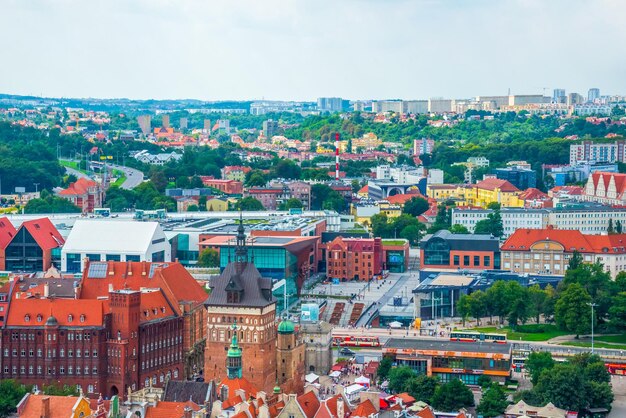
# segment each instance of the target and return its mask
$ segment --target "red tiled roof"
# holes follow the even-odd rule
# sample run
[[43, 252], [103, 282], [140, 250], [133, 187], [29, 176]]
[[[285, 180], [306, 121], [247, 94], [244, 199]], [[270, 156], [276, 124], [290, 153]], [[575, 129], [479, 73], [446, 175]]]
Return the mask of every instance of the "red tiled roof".
[[359, 189], [358, 193], [361, 194], [366, 194], [368, 193], [368, 189], [369, 189], [367, 184], [365, 185], [360, 189]]
[[430, 407], [426, 407], [417, 413], [417, 416], [421, 418], [436, 418], [432, 410]]
[[297, 396], [297, 401], [300, 406], [307, 417], [308, 418], [313, 418], [318, 410], [320, 405], [319, 400], [317, 396], [314, 391], [310, 391], [298, 397]]
[[172, 316], [175, 316], [175, 312], [171, 308], [161, 290], [150, 292], [142, 292], [140, 299], [140, 309], [141, 311], [140, 322], [147, 322], [165, 318]]
[[520, 190], [508, 181], [495, 178], [489, 178], [477, 183], [475, 187], [479, 189], [490, 190], [499, 189], [504, 192], [515, 192]]
[[626, 253], [626, 234], [602, 235], [585, 235], [577, 230], [561, 230], [549, 228], [545, 229], [518, 229], [505, 241], [501, 248], [503, 250], [528, 251], [533, 244], [540, 241], [552, 241], [557, 242], [563, 246], [566, 252], [571, 252], [575, 250], [582, 253], [602, 253], [610, 251], [612, 253]]
[[342, 417], [337, 417], [337, 403], [339, 399], [343, 399], [344, 409], [345, 414], [347, 417], [351, 411], [351, 409], [347, 401], [341, 394], [338, 394], [328, 399], [327, 398], [326, 404], [332, 415], [338, 418], [344, 418]]
[[334, 418], [327, 406], [326, 401], [327, 400], [323, 400], [320, 402], [320, 406], [314, 417], [315, 418]]
[[246, 394], [246, 398], [257, 395], [258, 389], [251, 384], [245, 377], [240, 378], [230, 379], [225, 379], [218, 387], [218, 394], [221, 390], [222, 386], [227, 386], [230, 394], [234, 394], [238, 390], [243, 390]]
[[197, 411], [201, 408], [193, 402], [189, 401], [185, 402], [170, 402], [160, 401], [154, 406], [150, 406], [147, 408], [145, 418], [180, 418], [184, 416], [184, 412], [186, 407], [188, 407], [195, 411]]
[[389, 203], [394, 204], [399, 204], [403, 205], [404, 204], [408, 201], [414, 198], [420, 197], [425, 199], [421, 194], [415, 193], [411, 193], [413, 194], [400, 194], [392, 196], [387, 197], [386, 199]]
[[366, 399], [366, 400], [360, 403], [351, 414], [350, 417], [358, 417], [365, 418], [377, 413], [377, 411], [375, 407], [372, 403], [370, 399]]
[[52, 250], [50, 249], [61, 247], [65, 242], [63, 238], [56, 228], [48, 218], [41, 218], [39, 219], [31, 220], [23, 222], [19, 229], [26, 228], [26, 229], [37, 243], [43, 250]]
[[406, 392], [395, 395], [397, 398], [401, 399], [404, 404], [410, 404], [415, 402], [415, 398], [410, 395]]
[[68, 187], [60, 192], [59, 195], [68, 196], [83, 195], [87, 193], [89, 188], [98, 186], [97, 182], [84, 178], [80, 178], [75, 182], [71, 183]]
[[522, 192], [519, 196], [520, 199], [524, 200], [528, 200], [547, 199], [548, 195], [545, 193], [536, 188], [528, 188], [528, 189]]
[[[105, 301], [99, 300], [59, 299], [16, 299], [11, 302], [11, 307], [8, 313], [6, 324], [9, 326], [43, 326], [49, 317], [53, 316], [61, 326], [102, 326], [104, 313], [106, 305]], [[83, 316], [83, 320], [81, 323], [81, 316]]]
[[65, 418], [73, 416], [72, 410], [78, 401], [80, 397], [72, 396], [57, 396], [38, 394], [29, 394], [29, 395], [19, 414], [19, 418], [40, 418], [44, 416], [43, 409], [43, 400], [48, 398], [49, 406], [49, 414], [47, 418]]
[[17, 231], [7, 217], [2, 217], [0, 220], [0, 249], [5, 249], [8, 245], [15, 235]]
[[597, 187], [601, 177], [604, 183], [605, 187], [607, 187], [612, 177], [614, 179], [616, 188], [618, 194], [620, 194], [626, 190], [626, 174], [622, 173], [599, 172], [595, 172], [591, 175], [593, 183], [595, 189]]

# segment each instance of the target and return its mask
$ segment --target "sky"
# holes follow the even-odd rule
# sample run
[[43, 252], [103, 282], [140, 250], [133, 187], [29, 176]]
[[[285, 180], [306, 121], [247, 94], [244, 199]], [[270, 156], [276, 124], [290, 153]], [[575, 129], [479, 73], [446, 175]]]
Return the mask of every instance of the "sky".
[[550, 93], [557, 87], [586, 95], [589, 88], [598, 86], [603, 94], [626, 94], [626, 0], [167, 0], [2, 0], [0, 7], [0, 93], [61, 97], [80, 97], [152, 99], [253, 100], [314, 100], [318, 97], [341, 97], [349, 99], [425, 99], [433, 97], [466, 98], [482, 95], [533, 94]]

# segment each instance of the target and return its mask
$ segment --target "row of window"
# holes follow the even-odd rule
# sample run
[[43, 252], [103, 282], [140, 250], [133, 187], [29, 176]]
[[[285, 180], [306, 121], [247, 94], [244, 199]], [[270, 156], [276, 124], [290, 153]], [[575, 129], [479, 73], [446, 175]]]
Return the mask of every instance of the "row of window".
[[[77, 358], [83, 357], [90, 357], [90, 351], [91, 350], [86, 349], [83, 351], [80, 349], [72, 350], [74, 349], [67, 349], [67, 357], [74, 357], [74, 353]], [[56, 358], [56, 349], [47, 349], [47, 358]], [[28, 350], [28, 357], [35, 357], [35, 350], [32, 348]], [[42, 357], [44, 351], [40, 348], [36, 350], [37, 357]], [[65, 357], [65, 349], [62, 347], [59, 351], [59, 357]], [[11, 353], [13, 357], [17, 357], [18, 353], [18, 349], [12, 349]], [[4, 356], [8, 358], [10, 352], [8, 348], [4, 348]], [[20, 353], [22, 357], [26, 357], [27, 351], [26, 349], [21, 349]], [[91, 357], [98, 357], [98, 353], [95, 348], [91, 353]]]
[[177, 337], [172, 337], [168, 339], [163, 340], [159, 340], [158, 342], [153, 341], [148, 343], [148, 342], [142, 344], [141, 351], [143, 353], [154, 351], [163, 348], [170, 347], [182, 343], [182, 336], [175, 336]]
[[[470, 256], [473, 262], [472, 266], [481, 266], [480, 261], [480, 256], [476, 255], [473, 256], [465, 255], [463, 257], [463, 266], [470, 266]], [[487, 267], [491, 266], [491, 256], [483, 256], [483, 262], [482, 266]], [[453, 255], [453, 266], [460, 266], [460, 255]]]
[[[168, 371], [165, 375], [161, 373], [158, 378], [160, 383], [165, 383], [163, 382], [167, 379], [168, 380], [172, 378], [177, 379], [179, 375], [179, 373], [178, 369], [174, 369], [173, 371]], [[157, 376], [155, 375], [151, 378], [146, 378], [144, 382], [144, 387], [148, 387], [151, 382], [153, 386], [157, 384]]]
[[169, 354], [165, 356], [161, 356], [155, 359], [155, 358], [149, 359], [151, 360], [142, 361], [141, 366], [141, 370], [144, 371], [152, 368], [161, 366], [161, 365], [180, 361], [181, 356], [180, 352], [176, 352], [173, 354]]
[[[83, 374], [86, 375], [90, 374], [90, 370], [92, 375], [97, 375], [98, 371], [97, 367], [92, 367], [86, 366], [82, 368], [78, 366], [75, 368], [72, 366], [68, 366], [66, 370], [65, 366], [59, 366], [59, 375], [65, 375], [67, 370], [67, 375], [79, 375]], [[33, 374], [42, 375], [43, 373], [43, 366], [37, 366], [36, 368], [32, 365], [27, 368], [23, 364], [19, 369], [19, 374], [22, 375], [35, 375]], [[7, 375], [10, 373], [13, 375], [18, 375], [18, 367], [13, 365], [11, 369], [9, 366], [4, 366], [4, 374]], [[56, 367], [47, 367], [47, 375], [53, 375], [57, 374]]]
[[[68, 332], [66, 337], [67, 341], [82, 341], [83, 339], [88, 341], [91, 340], [91, 332]], [[13, 341], [21, 340], [22, 341], [36, 341], [36, 334], [31, 332], [29, 333], [13, 331], [11, 335]], [[56, 333], [49, 333], [47, 337], [47, 341], [56, 341], [57, 338]], [[63, 336], [63, 333], [60, 334]], [[41, 335], [41, 333], [38, 334]]]

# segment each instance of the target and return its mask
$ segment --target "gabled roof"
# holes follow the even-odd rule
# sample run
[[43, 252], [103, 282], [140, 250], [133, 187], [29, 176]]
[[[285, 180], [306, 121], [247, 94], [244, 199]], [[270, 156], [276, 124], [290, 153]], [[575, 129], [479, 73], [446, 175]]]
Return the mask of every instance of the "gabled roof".
[[103, 319], [106, 301], [98, 300], [62, 299], [16, 299], [11, 302], [11, 307], [9, 310], [6, 325], [11, 326], [44, 326], [49, 317], [55, 318], [58, 324], [62, 326], [102, 326], [104, 322]]
[[167, 239], [158, 222], [143, 222], [91, 219], [93, 220], [76, 220], [62, 251], [72, 253], [105, 252], [115, 254], [125, 253], [134, 254], [142, 254], [147, 252], [154, 239]]
[[355, 417], [366, 418], [373, 414], [378, 413], [375, 407], [372, 403], [370, 399], [366, 399], [366, 400], [360, 403], [350, 415], [351, 418]]
[[418, 418], [436, 418], [434, 414], [432, 409], [429, 407], [427, 407], [423, 409], [416, 414]]
[[369, 188], [367, 184], [360, 189], [359, 189], [357, 193], [360, 194], [367, 194], [369, 190]]
[[550, 228], [545, 229], [518, 229], [505, 241], [501, 248], [503, 250], [524, 251], [529, 250], [534, 243], [542, 241], [553, 241], [561, 244], [566, 252], [572, 252], [575, 250], [582, 253], [626, 253], [626, 234], [600, 235], [585, 235], [577, 230], [561, 230]]
[[343, 399], [344, 410], [346, 417], [351, 411], [351, 409], [348, 402], [347, 401], [341, 394], [338, 394], [326, 400], [326, 404], [331, 413], [334, 417], [341, 418], [345, 418], [343, 417], [337, 417], [337, 403], [339, 399]]
[[155, 404], [157, 405], [147, 407], [145, 418], [182, 418], [185, 414], [185, 408], [190, 408], [194, 411], [200, 410], [199, 406], [193, 402], [189, 401], [185, 402], [170, 402], [160, 401]]
[[235, 392], [242, 389], [245, 393], [247, 399], [251, 396], [256, 397], [257, 393], [259, 392], [257, 388], [244, 377], [240, 378], [226, 379], [218, 385], [217, 393], [220, 393], [223, 386], [227, 386], [229, 394], [234, 397]]
[[[267, 278], [263, 278], [252, 262], [230, 262], [219, 276], [211, 281], [211, 293], [204, 304], [207, 306], [223, 306], [228, 305], [250, 307], [264, 307], [276, 303], [271, 292], [271, 280]], [[226, 288], [233, 281], [242, 287], [241, 299], [236, 303], [228, 303]]]
[[5, 249], [15, 235], [17, 231], [10, 221], [9, 221], [7, 217], [0, 217], [0, 249]]
[[49, 218], [42, 218], [38, 219], [23, 222], [18, 231], [24, 228], [27, 230], [40, 247], [44, 250], [49, 250], [63, 246], [65, 241], [54, 225], [52, 223]]
[[474, 186], [479, 189], [492, 190], [499, 189], [504, 192], [515, 192], [520, 190], [508, 181], [495, 178], [488, 178], [481, 181]]
[[399, 194], [392, 196], [387, 197], [385, 200], [386, 200], [391, 204], [398, 204], [402, 205], [404, 204], [411, 199], [420, 197], [425, 199], [421, 194], [413, 193], [409, 194]]
[[529, 188], [521, 193], [520, 192], [519, 198], [523, 200], [528, 200], [547, 199], [548, 195], [545, 193], [536, 188]]
[[307, 418], [314, 418], [314, 417], [320, 406], [319, 400], [317, 396], [314, 391], [310, 391], [298, 397], [297, 396], [297, 401]]
[[83, 177], [74, 182], [70, 183], [70, 185], [65, 189], [59, 192], [59, 195], [66, 196], [70, 196], [83, 195], [87, 194], [90, 188], [94, 187], [98, 187], [98, 183]]
[[178, 381], [168, 380], [165, 386], [162, 401], [178, 402], [186, 400], [190, 400], [199, 405], [212, 400], [213, 392], [212, 388], [213, 382]]
[[[43, 410], [44, 402], [48, 402], [48, 413], [47, 418], [66, 418], [72, 416], [74, 407], [81, 401], [81, 398], [76, 396], [56, 396], [40, 394], [32, 394], [28, 393], [18, 405], [19, 418], [40, 418], [45, 415]], [[90, 401], [85, 399], [86, 403]]]

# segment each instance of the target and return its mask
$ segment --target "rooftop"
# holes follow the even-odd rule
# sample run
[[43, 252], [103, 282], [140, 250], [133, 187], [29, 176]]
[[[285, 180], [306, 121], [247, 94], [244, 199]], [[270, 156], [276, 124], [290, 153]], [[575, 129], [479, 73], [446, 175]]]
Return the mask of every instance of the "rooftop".
[[114, 221], [95, 219], [89, 220], [77, 220], [74, 225], [68, 237], [63, 249], [65, 253], [94, 251], [118, 254], [123, 253], [142, 253], [146, 252], [155, 238], [166, 238], [158, 222]]
[[470, 343], [447, 341], [425, 340], [406, 338], [390, 338], [384, 345], [385, 349], [395, 348], [396, 349], [431, 350], [439, 351], [462, 352], [475, 352], [482, 353], [505, 354], [509, 354], [512, 346], [508, 343], [504, 344], [497, 344], [489, 342], [482, 342]]

